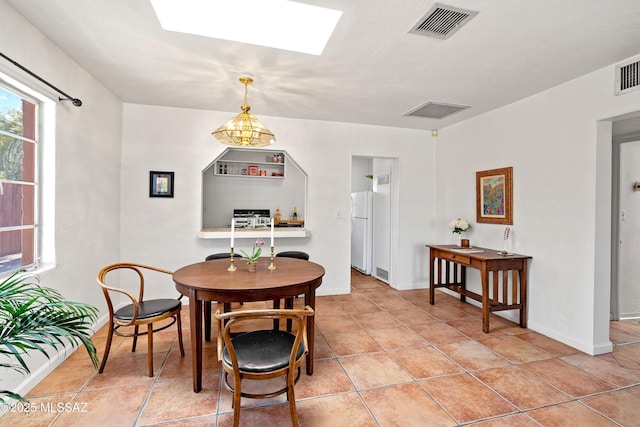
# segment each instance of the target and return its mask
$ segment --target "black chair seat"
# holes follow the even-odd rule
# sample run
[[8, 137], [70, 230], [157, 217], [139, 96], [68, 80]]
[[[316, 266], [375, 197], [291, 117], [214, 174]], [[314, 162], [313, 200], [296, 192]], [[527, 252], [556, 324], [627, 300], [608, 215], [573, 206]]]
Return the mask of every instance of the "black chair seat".
[[[181, 301], [176, 299], [156, 299], [139, 303], [138, 319], [145, 319], [150, 318], [172, 311], [181, 307]], [[134, 304], [129, 304], [116, 311], [114, 314], [114, 318], [125, 321], [133, 319], [134, 309]]]
[[[208, 261], [220, 259], [230, 258], [232, 254], [228, 252], [226, 253], [218, 253], [212, 254], [206, 257], [204, 261]], [[238, 255], [234, 253], [233, 256], [235, 257], [239, 257]]]
[[309, 261], [309, 256], [307, 253], [300, 251], [284, 251], [276, 254], [276, 257], [284, 257], [301, 259]]
[[[240, 334], [232, 339], [233, 345], [236, 352], [239, 367], [240, 371], [257, 373], [264, 372], [268, 372], [284, 368], [288, 366], [292, 347], [295, 340], [295, 335], [285, 331], [275, 330], [259, 330]], [[222, 353], [222, 361], [230, 367], [232, 363], [226, 346]], [[304, 347], [301, 342], [296, 355], [296, 360], [304, 355]]]

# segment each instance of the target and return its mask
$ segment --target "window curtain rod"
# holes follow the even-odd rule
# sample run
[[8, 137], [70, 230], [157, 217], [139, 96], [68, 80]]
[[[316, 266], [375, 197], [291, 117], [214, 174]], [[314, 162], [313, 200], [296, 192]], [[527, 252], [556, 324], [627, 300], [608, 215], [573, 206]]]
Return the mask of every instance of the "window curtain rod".
[[69, 95], [58, 88], [37, 75], [28, 69], [17, 62], [8, 57], [1, 52], [0, 51], [0, 56], [10, 62], [14, 65], [27, 73], [41, 82], [45, 84], [60, 94], [65, 97], [58, 97], [59, 101], [71, 101], [74, 106], [79, 107], [82, 105], [82, 101]]

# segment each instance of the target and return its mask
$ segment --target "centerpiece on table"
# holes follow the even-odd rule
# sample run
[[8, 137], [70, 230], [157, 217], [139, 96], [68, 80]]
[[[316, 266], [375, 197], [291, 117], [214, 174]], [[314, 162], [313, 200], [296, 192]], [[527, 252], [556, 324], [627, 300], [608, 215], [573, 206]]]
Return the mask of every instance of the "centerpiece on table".
[[465, 220], [460, 218], [456, 218], [458, 219], [453, 220], [448, 224], [454, 234], [457, 234], [458, 240], [457, 245], [462, 248], [462, 233], [469, 229], [472, 226]]
[[255, 243], [250, 256], [245, 250], [240, 250], [241, 254], [243, 255], [242, 259], [246, 261], [248, 268], [250, 272], [255, 272], [257, 267], [257, 261], [260, 256], [262, 248], [265, 244], [263, 239], [258, 238]]

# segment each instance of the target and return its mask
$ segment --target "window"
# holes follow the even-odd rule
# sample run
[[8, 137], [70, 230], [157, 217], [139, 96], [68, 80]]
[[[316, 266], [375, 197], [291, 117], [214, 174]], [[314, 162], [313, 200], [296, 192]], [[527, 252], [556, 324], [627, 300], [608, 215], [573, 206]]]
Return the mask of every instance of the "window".
[[37, 213], [36, 204], [38, 192], [37, 183], [37, 124], [38, 104], [26, 98], [10, 87], [0, 85], [0, 274], [28, 266], [35, 266], [37, 259]]

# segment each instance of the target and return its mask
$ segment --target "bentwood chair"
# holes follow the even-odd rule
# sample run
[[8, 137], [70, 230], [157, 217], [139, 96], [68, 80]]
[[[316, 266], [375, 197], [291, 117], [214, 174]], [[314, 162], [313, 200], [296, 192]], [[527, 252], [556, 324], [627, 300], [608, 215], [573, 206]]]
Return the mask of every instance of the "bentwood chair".
[[[276, 257], [284, 257], [300, 259], [308, 261], [310, 257], [307, 253], [300, 251], [283, 251], [276, 254]], [[285, 308], [291, 309], [294, 305], [294, 298], [290, 297], [285, 298]], [[287, 323], [287, 330], [290, 331], [291, 329], [291, 323], [289, 320]], [[278, 304], [274, 305], [274, 309], [279, 307], [279, 300]], [[296, 299], [299, 296], [295, 296]]]
[[[127, 263], [117, 263], [102, 268], [97, 275], [97, 280], [102, 289], [105, 296], [109, 312], [109, 325], [106, 346], [101, 364], [99, 368], [99, 373], [103, 373], [108, 357], [114, 334], [120, 336], [133, 338], [132, 352], [135, 352], [138, 336], [147, 335], [148, 349], [148, 375], [153, 378], [153, 333], [166, 329], [176, 323], [181, 357], [185, 355], [182, 336], [181, 313], [181, 297], [174, 299], [144, 299], [145, 283], [145, 277], [161, 278], [164, 274], [168, 275], [170, 284], [172, 272], [167, 270], [141, 264]], [[131, 302], [116, 310], [112, 298], [119, 294], [124, 296]], [[132, 276], [136, 295], [123, 287], [125, 283], [131, 283]], [[169, 323], [154, 329], [154, 323], [170, 318]], [[107, 280], [108, 274], [115, 283], [120, 283], [119, 287], [108, 285]], [[124, 332], [119, 330], [124, 327], [133, 327], [133, 331]], [[146, 326], [146, 331], [139, 331], [140, 326]]]
[[[224, 371], [224, 383], [226, 388], [233, 393], [234, 427], [238, 427], [241, 405], [241, 397], [250, 398], [269, 398], [285, 393], [289, 402], [291, 418], [294, 427], [299, 426], [295, 401], [294, 386], [300, 376], [301, 366], [308, 352], [307, 333], [307, 317], [315, 315], [313, 309], [308, 306], [301, 310], [277, 309], [247, 310], [222, 313], [218, 310], [214, 315], [218, 321], [218, 358]], [[283, 319], [294, 321], [296, 333], [272, 329], [258, 330], [232, 335], [231, 330], [241, 323], [261, 319]], [[242, 379], [265, 380], [286, 375], [286, 387], [266, 393], [250, 393], [242, 391]]]
[[[212, 305], [212, 301], [203, 301], [203, 322], [205, 326], [204, 331], [205, 341], [210, 341], [211, 339]], [[232, 253], [228, 252], [223, 253], [216, 253], [209, 255], [205, 258], [205, 261], [210, 261], [220, 259], [224, 259], [231, 258]], [[224, 311], [227, 312], [231, 310], [231, 303], [224, 303]], [[237, 254], [233, 253], [234, 258], [239, 257]]]

